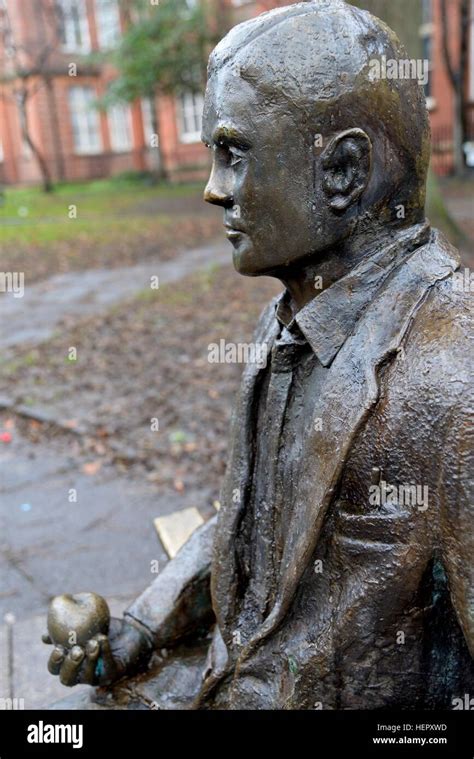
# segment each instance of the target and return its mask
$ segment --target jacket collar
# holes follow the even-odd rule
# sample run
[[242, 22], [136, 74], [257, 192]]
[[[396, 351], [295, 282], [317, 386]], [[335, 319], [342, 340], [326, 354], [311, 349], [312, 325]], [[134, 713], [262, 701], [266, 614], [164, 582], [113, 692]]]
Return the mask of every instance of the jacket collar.
[[426, 243], [430, 235], [430, 225], [426, 221], [398, 232], [396, 238], [383, 248], [364, 260], [345, 276], [315, 297], [293, 317], [289, 306], [290, 296], [287, 290], [278, 299], [275, 305], [275, 315], [278, 321], [294, 333], [300, 331], [309, 344], [319, 360], [326, 367], [330, 365], [350, 334], [364, 311], [388, 277], [409, 255], [414, 249]]

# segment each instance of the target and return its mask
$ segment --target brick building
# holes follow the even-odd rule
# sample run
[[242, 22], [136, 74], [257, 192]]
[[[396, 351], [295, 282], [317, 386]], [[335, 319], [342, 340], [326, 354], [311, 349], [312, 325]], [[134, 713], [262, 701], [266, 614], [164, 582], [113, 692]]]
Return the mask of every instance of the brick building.
[[[189, 92], [176, 97], [163, 97], [115, 106], [104, 112], [93, 107], [94, 101], [104, 93], [115, 72], [110, 66], [90, 63], [90, 52], [106, 50], [116, 43], [129, 20], [118, 0], [0, 0], [0, 17], [9, 21], [11, 37], [29, 65], [41, 60], [41, 73], [29, 83], [35, 94], [28, 98], [27, 116], [34, 145], [38, 147], [54, 180], [76, 180], [107, 176], [130, 170], [149, 170], [156, 167], [158, 152], [154, 143], [154, 110], [159, 124], [160, 150], [165, 171], [172, 178], [177, 180], [204, 174], [207, 170], [209, 157], [200, 142], [202, 96]], [[424, 48], [424, 57], [430, 58], [430, 78], [427, 93], [436, 145], [435, 166], [440, 173], [449, 173], [451, 159], [450, 151], [453, 117], [452, 90], [443, 65], [438, 0], [424, 0], [424, 24], [420, 30]], [[6, 184], [39, 182], [40, 174], [36, 158], [21, 136], [20, 112], [9, 83], [0, 85], [0, 182]], [[232, 24], [276, 6], [289, 4], [292, 0], [201, 0], [226, 4]], [[471, 23], [469, 68], [469, 96], [474, 110], [474, 34]], [[450, 42], [454, 52], [459, 41], [459, 29], [455, 19], [451, 17]], [[3, 49], [6, 67], [11, 51]], [[191, 6], [200, 0], [185, 0]], [[448, 4], [457, 5], [457, 0], [448, 0]], [[3, 43], [9, 44], [7, 34]]]
[[[124, 22], [117, 0], [0, 0], [0, 13], [7, 11], [9, 24], [18, 55], [24, 56], [26, 66], [34, 67], [41, 60], [41, 75], [30, 81], [29, 88], [33, 93], [27, 100], [29, 129], [33, 142], [40, 149], [54, 180], [75, 180], [106, 176], [128, 170], [142, 170], [152, 167], [154, 158], [150, 143], [152, 103], [146, 101], [114, 106], [106, 113], [91, 107], [95, 100], [104, 94], [108, 81], [115, 75], [108, 65], [92, 65], [85, 57], [92, 52], [110, 48], [122, 33]], [[37, 161], [22, 137], [19, 107], [13, 94], [14, 86], [7, 83], [0, 88], [0, 131], [1, 149], [0, 180], [6, 183], [25, 183], [38, 181], [40, 177]], [[3, 50], [6, 66], [13, 54]]]

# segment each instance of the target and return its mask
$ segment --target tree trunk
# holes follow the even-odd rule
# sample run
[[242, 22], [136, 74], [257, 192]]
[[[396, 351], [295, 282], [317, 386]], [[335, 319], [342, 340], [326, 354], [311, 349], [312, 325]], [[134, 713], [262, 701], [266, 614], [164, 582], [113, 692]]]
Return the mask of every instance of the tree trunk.
[[45, 80], [49, 107], [51, 115], [51, 120], [54, 136], [53, 142], [55, 154], [54, 157], [54, 161], [56, 165], [56, 176], [59, 180], [64, 181], [66, 177], [65, 166], [62, 144], [60, 127], [59, 122], [56, 96], [53, 83], [50, 77], [46, 75]]
[[459, 59], [455, 70], [452, 58], [452, 52], [449, 47], [449, 23], [447, 13], [446, 0], [439, 0], [442, 24], [442, 42], [443, 56], [446, 69], [453, 91], [453, 152], [454, 168], [456, 176], [464, 176], [466, 169], [466, 164], [464, 150], [464, 144], [466, 140], [466, 130], [465, 95], [467, 62], [469, 19], [469, 0], [460, 0], [459, 11], [459, 32], [460, 38]]
[[[423, 19], [422, 8], [420, 0], [399, 0], [390, 3], [385, 0], [350, 0], [351, 4], [368, 10], [385, 21], [395, 31], [406, 48], [409, 56], [416, 58], [422, 58], [421, 41], [418, 31]], [[450, 215], [441, 193], [438, 180], [434, 173], [430, 169], [427, 186], [427, 214], [434, 225], [440, 227], [454, 244], [458, 244], [462, 239], [462, 232]], [[443, 15], [443, 1], [442, 1], [441, 11]]]
[[354, 5], [362, 9], [367, 10], [385, 22], [390, 27], [394, 30], [406, 49], [409, 56], [416, 58], [421, 57], [421, 52], [420, 37], [418, 32], [422, 21], [422, 11], [421, 0], [349, 0], [350, 4]]
[[27, 112], [27, 92], [22, 92], [17, 98], [17, 102], [19, 110], [20, 121], [22, 137], [31, 150], [37, 162], [41, 174], [43, 191], [47, 193], [52, 192], [54, 188], [50, 172], [46, 160], [41, 152], [37, 147], [30, 136]]

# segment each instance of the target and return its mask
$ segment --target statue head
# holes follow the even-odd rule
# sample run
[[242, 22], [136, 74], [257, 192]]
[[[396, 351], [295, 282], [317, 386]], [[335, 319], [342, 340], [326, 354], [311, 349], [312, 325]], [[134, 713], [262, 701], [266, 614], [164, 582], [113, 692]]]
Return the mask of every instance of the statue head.
[[387, 227], [407, 226], [424, 219], [425, 186], [429, 152], [429, 127], [423, 92], [417, 78], [386, 78], [374, 76], [374, 60], [403, 60], [407, 56], [395, 34], [379, 19], [340, 0], [314, 0], [271, 11], [234, 27], [217, 46], [210, 57], [203, 120], [203, 140], [213, 151], [213, 166], [204, 199], [223, 207], [228, 236], [234, 247], [234, 265], [241, 274], [280, 276], [285, 269], [316, 260], [344, 242]]

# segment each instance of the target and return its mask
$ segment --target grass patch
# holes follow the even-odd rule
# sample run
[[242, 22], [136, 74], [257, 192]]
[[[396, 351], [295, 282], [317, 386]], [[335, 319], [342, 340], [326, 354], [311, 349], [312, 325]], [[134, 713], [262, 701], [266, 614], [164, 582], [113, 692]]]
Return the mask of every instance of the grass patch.
[[129, 266], [154, 256], [164, 260], [171, 258], [176, 250], [201, 245], [221, 231], [222, 220], [216, 209], [208, 207], [202, 202], [203, 183], [192, 183], [177, 185], [162, 183], [150, 186], [149, 181], [127, 175], [120, 178], [57, 185], [54, 193], [46, 194], [36, 187], [7, 188], [2, 196], [4, 202], [0, 207], [0, 260], [3, 271], [23, 271], [29, 284], [55, 274], [86, 269]]
[[12, 359], [8, 359], [6, 360], [0, 357], [0, 370], [2, 375], [6, 377], [14, 376], [20, 369], [31, 367], [39, 364], [40, 360], [40, 354], [38, 350], [32, 350]]
[[47, 220], [30, 218], [29, 222], [18, 225], [3, 225], [1, 236], [2, 244], [9, 244], [18, 242], [27, 245], [33, 245], [44, 246], [50, 243], [81, 242], [90, 244], [109, 243], [122, 240], [124, 235], [140, 235], [145, 227], [150, 225], [161, 228], [170, 227], [174, 221], [166, 214], [158, 215], [152, 219], [144, 215], [116, 216], [110, 209], [108, 214], [104, 208], [101, 212], [86, 211], [79, 205], [77, 218], [68, 218], [67, 211], [62, 216]]
[[[52, 194], [43, 193], [39, 188], [8, 188], [2, 196], [3, 200], [0, 206], [1, 241], [4, 245], [13, 242], [43, 244], [65, 241], [83, 235], [103, 239], [123, 234], [124, 229], [140, 230], [153, 214], [154, 203], [158, 210], [160, 201], [195, 197], [203, 188], [198, 184], [177, 185], [161, 184], [150, 186], [129, 179], [117, 180], [109, 179], [86, 183], [60, 184]], [[147, 214], [141, 210], [144, 205], [150, 210]], [[161, 221], [168, 221], [157, 210]]]

